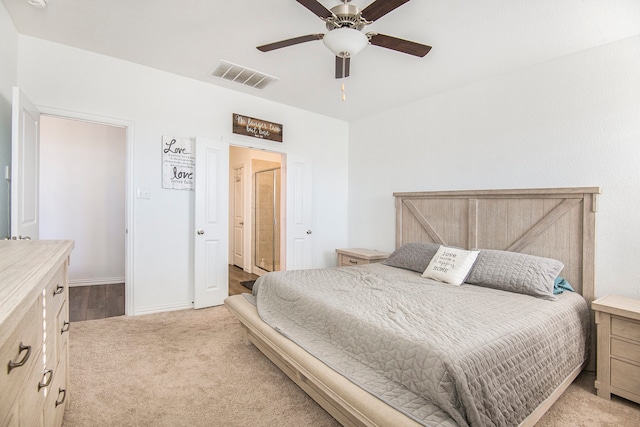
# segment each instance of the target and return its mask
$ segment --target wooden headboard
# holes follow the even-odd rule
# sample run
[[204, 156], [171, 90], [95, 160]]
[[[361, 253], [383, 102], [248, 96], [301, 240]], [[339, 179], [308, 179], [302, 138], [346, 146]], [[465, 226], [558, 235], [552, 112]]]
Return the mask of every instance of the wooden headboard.
[[506, 250], [557, 259], [566, 265], [561, 274], [590, 304], [594, 297], [595, 279], [595, 217], [599, 187], [567, 188], [418, 192], [394, 193], [396, 200], [396, 248], [411, 242], [430, 242], [469, 249], [477, 248]]

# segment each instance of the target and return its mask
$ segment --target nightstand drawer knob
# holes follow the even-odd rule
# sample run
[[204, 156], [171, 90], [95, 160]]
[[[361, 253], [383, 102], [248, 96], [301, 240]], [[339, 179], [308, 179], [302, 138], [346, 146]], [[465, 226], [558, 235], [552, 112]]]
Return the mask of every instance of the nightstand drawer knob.
[[307, 229], [306, 234], [311, 235], [312, 234], [312, 230], [308, 230]]

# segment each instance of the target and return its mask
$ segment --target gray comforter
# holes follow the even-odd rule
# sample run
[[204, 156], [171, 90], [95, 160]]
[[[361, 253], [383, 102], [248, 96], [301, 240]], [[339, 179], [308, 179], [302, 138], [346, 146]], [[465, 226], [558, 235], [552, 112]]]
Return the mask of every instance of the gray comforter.
[[516, 426], [551, 393], [567, 375], [584, 361], [588, 355], [589, 313], [586, 302], [577, 294], [566, 292], [552, 302], [528, 296], [470, 285], [452, 286], [422, 278], [419, 273], [378, 264], [364, 266], [268, 273], [261, 277], [254, 286], [258, 312], [264, 321], [353, 382], [424, 425], [431, 426], [465, 425], [476, 426]]

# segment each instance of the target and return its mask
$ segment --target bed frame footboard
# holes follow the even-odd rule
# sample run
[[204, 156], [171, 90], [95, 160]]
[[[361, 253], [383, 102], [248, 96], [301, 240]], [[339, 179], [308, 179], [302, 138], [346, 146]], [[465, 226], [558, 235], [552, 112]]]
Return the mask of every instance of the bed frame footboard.
[[381, 426], [416, 427], [420, 424], [368, 393], [328, 367], [320, 361], [264, 323], [257, 314], [257, 309], [240, 294], [225, 299], [225, 306], [239, 319], [243, 329], [243, 339], [246, 344], [253, 344], [293, 381], [339, 422], [344, 426]]
[[[341, 375], [337, 373], [294, 343], [277, 332], [261, 320], [254, 305], [241, 295], [236, 295], [225, 298], [225, 305], [238, 319], [242, 326], [242, 339], [246, 345], [254, 345], [304, 391], [339, 422], [344, 426], [353, 427], [384, 427], [388, 426], [409, 427], [419, 427], [418, 423], [357, 386]], [[519, 427], [533, 427], [576, 378], [584, 368], [584, 364], [575, 369], [556, 389], [548, 398], [544, 401], [521, 423]]]

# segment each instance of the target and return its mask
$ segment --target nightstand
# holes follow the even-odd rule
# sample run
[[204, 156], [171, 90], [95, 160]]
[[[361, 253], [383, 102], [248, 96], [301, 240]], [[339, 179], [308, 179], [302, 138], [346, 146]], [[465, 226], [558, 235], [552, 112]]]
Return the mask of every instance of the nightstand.
[[610, 295], [592, 301], [592, 308], [595, 312], [595, 321], [597, 325], [597, 378], [595, 384], [598, 396], [609, 400], [612, 393], [640, 404], [640, 300], [626, 297]]
[[381, 262], [388, 258], [390, 254], [388, 253], [374, 250], [359, 248], [351, 248], [347, 249], [336, 249], [338, 256], [338, 266], [348, 266], [361, 265]]

